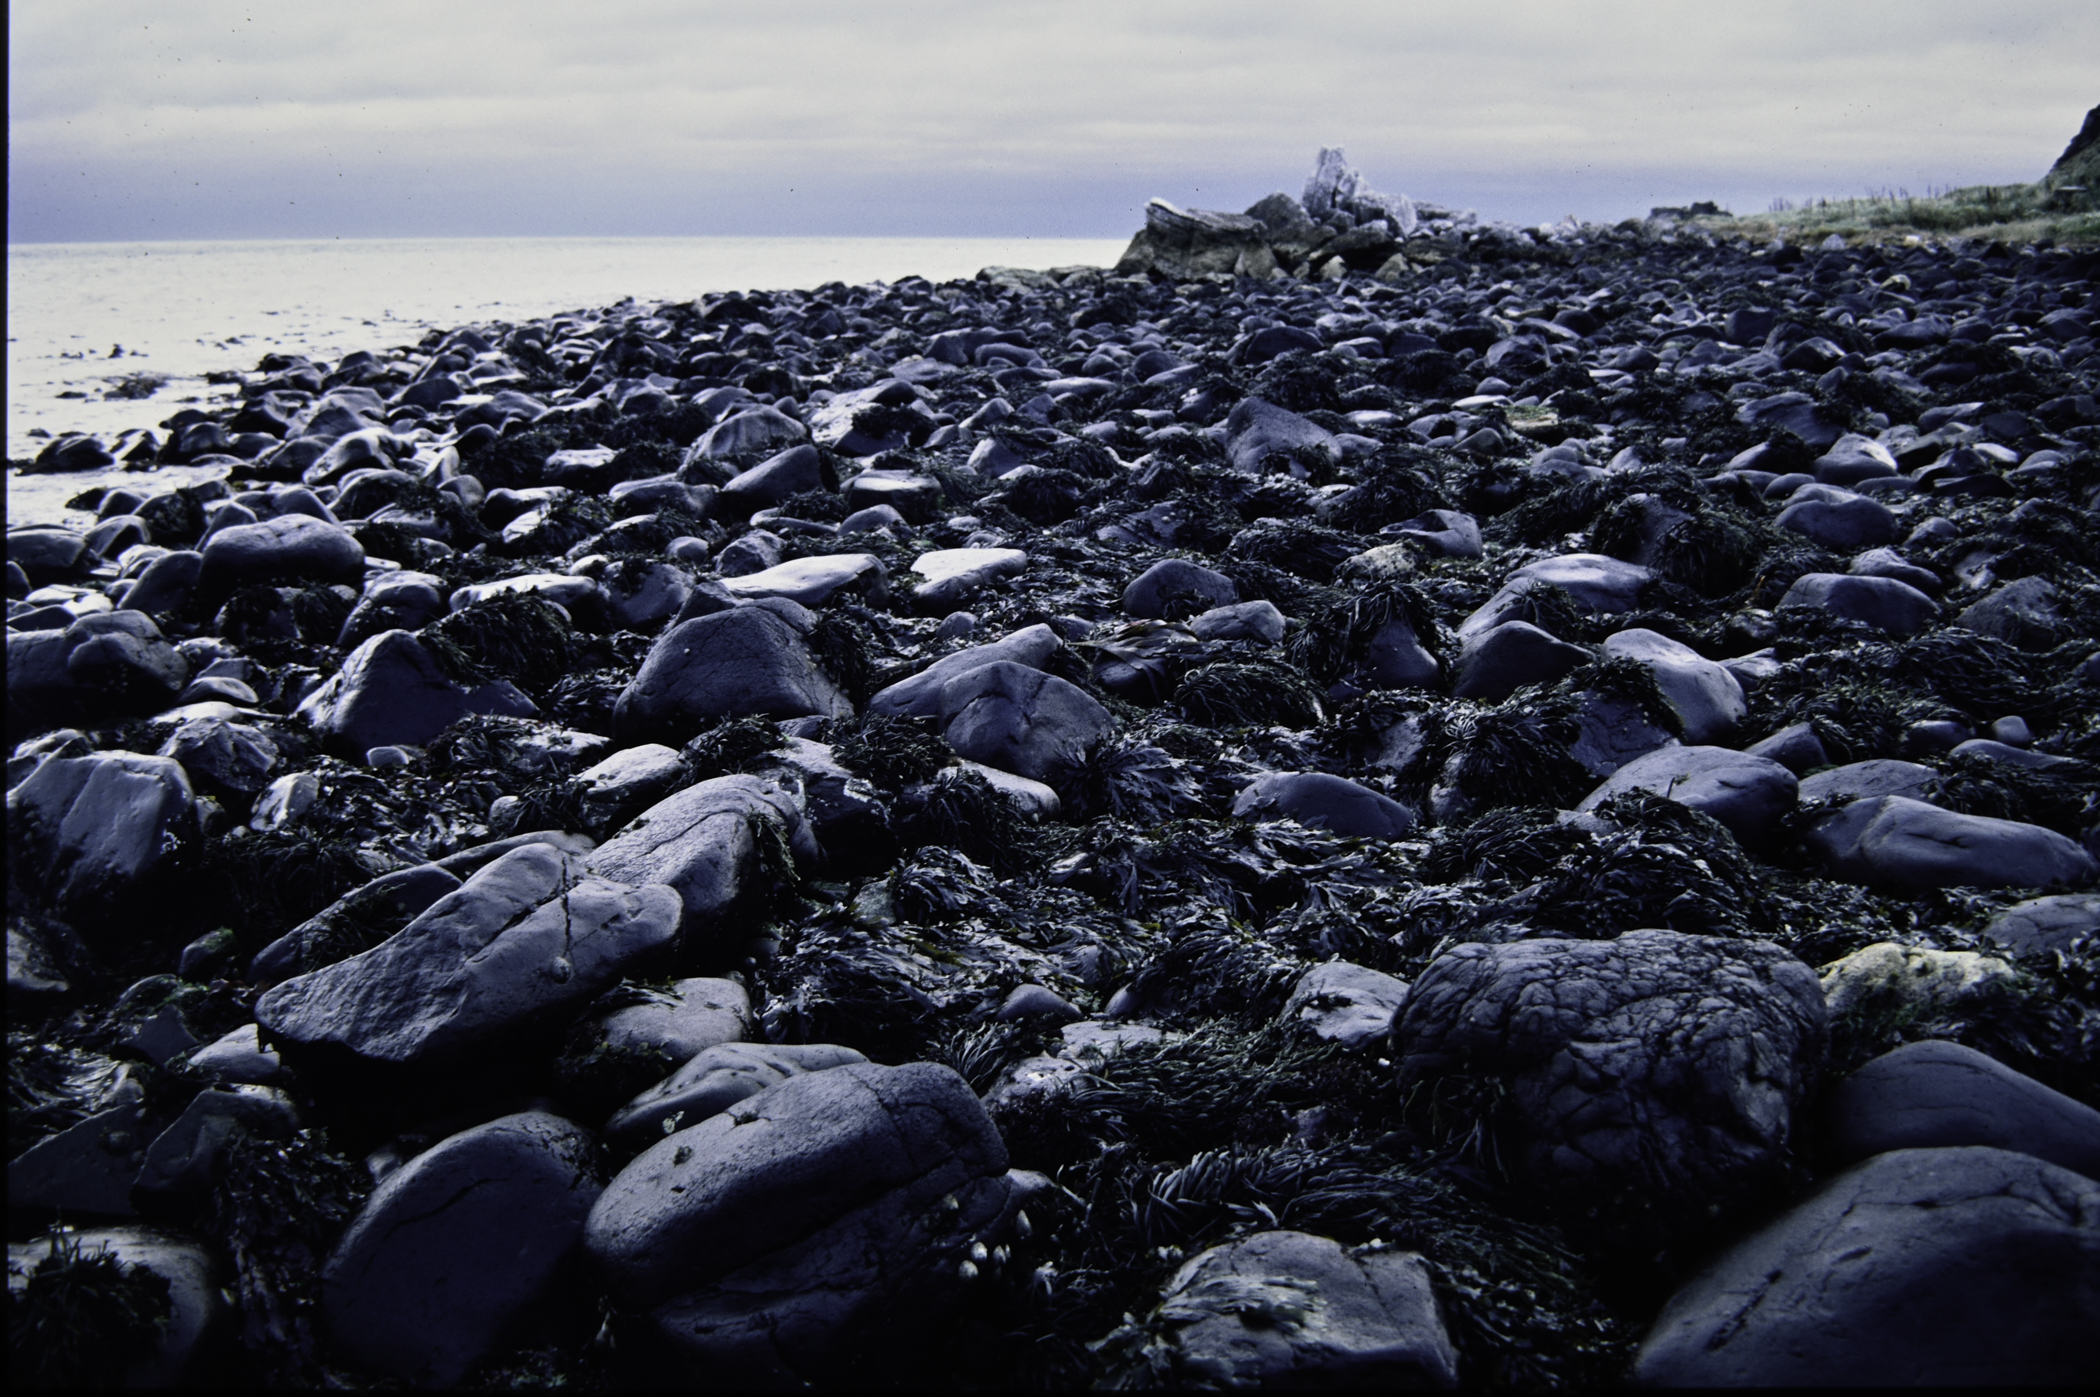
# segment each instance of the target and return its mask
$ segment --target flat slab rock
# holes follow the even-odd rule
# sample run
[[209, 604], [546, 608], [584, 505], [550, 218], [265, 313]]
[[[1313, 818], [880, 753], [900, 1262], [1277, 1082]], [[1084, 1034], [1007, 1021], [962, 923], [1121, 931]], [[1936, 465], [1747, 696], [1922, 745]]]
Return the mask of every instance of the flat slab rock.
[[2092, 1375], [2092, 1317], [2100, 1311], [2100, 1184], [2031, 1156], [1985, 1147], [1899, 1150], [1878, 1155], [1835, 1177], [1769, 1225], [1727, 1249], [1669, 1300], [1642, 1344], [1631, 1376], [1642, 1386], [2085, 1386]]
[[257, 1019], [285, 1048], [347, 1054], [362, 1062], [403, 1067], [436, 1064], [495, 1049], [521, 1032], [580, 1007], [676, 938], [682, 909], [678, 892], [658, 882], [634, 887], [586, 871], [582, 860], [544, 844], [530, 844], [502, 856], [432, 905], [399, 933], [367, 952], [277, 985], [256, 1002]]
[[1329, 1238], [1291, 1231], [1270, 1231], [1205, 1251], [1181, 1266], [1162, 1292], [1160, 1313], [1167, 1323], [1176, 1360], [1191, 1374], [1235, 1388], [1449, 1388], [1457, 1385], [1457, 1355], [1438, 1309], [1426, 1264], [1417, 1253], [1369, 1248], [1349, 1250]]

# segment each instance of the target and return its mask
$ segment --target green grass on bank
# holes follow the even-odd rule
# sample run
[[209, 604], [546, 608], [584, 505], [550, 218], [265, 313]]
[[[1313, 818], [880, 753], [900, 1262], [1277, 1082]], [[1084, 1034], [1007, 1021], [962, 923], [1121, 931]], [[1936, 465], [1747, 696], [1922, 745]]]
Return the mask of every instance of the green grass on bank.
[[2075, 146], [2045, 177], [2031, 184], [1976, 185], [1919, 198], [1898, 192], [1835, 200], [1817, 200], [1799, 207], [1782, 207], [1762, 214], [1703, 216], [1695, 221], [1717, 234], [1799, 242], [1820, 241], [1835, 233], [1853, 244], [1970, 238], [2020, 245], [2052, 240], [2059, 244], [2100, 245], [2100, 143], [2085, 144], [2082, 149]]
[[1801, 207], [1747, 215], [1702, 216], [1694, 221], [1718, 235], [1815, 243], [1835, 233], [1853, 244], [1940, 241], [1953, 238], [1982, 239], [2016, 246], [2051, 240], [2060, 245], [2100, 245], [2100, 207], [2093, 188], [2046, 181], [2029, 184], [1971, 186], [1935, 196], [1873, 195], [1853, 199], [1819, 200]]

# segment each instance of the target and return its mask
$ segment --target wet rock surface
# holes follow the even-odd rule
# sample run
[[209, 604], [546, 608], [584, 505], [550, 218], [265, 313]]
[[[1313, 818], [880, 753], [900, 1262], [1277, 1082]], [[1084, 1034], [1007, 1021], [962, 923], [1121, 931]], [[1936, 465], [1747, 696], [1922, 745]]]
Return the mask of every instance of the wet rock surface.
[[[1057, 1387], [1366, 1375], [1484, 1387], [1742, 1381], [1831, 1380], [2050, 1381], [2056, 1316], [2092, 1295], [2090, 1119], [2100, 1100], [2100, 467], [2090, 251], [2009, 245], [1750, 246], [1669, 220], [1520, 229], [1376, 191], [1332, 151], [1304, 190], [1228, 214], [1154, 207], [1122, 265], [640, 302], [455, 330], [330, 366], [274, 355], [135, 459], [243, 445], [214, 480], [83, 495], [79, 529], [32, 521], [8, 530], [9, 1161], [12, 1293], [107, 1299], [111, 1353], [148, 1361], [160, 1292], [140, 1271], [69, 1254], [35, 1277], [53, 1223], [176, 1238], [229, 1308], [169, 1363], [229, 1385], [794, 1382]], [[113, 444], [73, 437], [33, 468], [107, 469]]]

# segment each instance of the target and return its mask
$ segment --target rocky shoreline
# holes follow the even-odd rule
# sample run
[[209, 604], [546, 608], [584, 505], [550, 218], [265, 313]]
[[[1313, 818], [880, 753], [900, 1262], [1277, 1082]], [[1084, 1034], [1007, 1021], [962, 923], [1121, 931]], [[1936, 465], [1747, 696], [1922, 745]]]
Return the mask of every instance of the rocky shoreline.
[[21, 470], [223, 465], [225, 478], [169, 492], [91, 491], [95, 527], [8, 529], [9, 1370], [45, 1384], [1176, 1386], [2068, 1382], [2085, 1369], [2100, 1266], [2100, 415], [2090, 249], [1727, 242], [1675, 217], [1521, 230], [1375, 191], [1330, 150], [1305, 188], [1231, 215], [1155, 205], [1120, 265], [729, 295], [467, 327], [330, 365], [273, 355], [240, 381], [240, 404], [115, 441], [62, 437]]

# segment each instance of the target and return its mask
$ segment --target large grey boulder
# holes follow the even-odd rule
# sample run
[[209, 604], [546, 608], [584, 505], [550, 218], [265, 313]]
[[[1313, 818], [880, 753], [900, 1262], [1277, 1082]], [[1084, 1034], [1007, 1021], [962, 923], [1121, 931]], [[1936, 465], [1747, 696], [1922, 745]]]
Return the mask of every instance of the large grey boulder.
[[941, 687], [940, 710], [944, 738], [962, 757], [1036, 780], [1051, 782], [1081, 761], [1089, 747], [1113, 733], [1113, 719], [1101, 704], [1072, 683], [1014, 661], [999, 661], [960, 673]]
[[1856, 621], [1899, 635], [1910, 635], [1929, 627], [1940, 612], [1932, 598], [1895, 578], [1812, 572], [1797, 579], [1780, 600], [1780, 608], [1814, 608], [1841, 619]]
[[596, 876], [634, 885], [668, 885], [678, 896], [683, 927], [690, 939], [711, 936], [746, 898], [767, 888], [783, 871], [768, 856], [772, 849], [813, 861], [818, 851], [805, 820], [801, 801], [795, 793], [752, 775], [733, 775], [695, 783], [651, 807], [589, 855], [585, 863]]
[[815, 556], [783, 562], [760, 571], [728, 579], [724, 585], [733, 596], [746, 598], [785, 597], [807, 607], [817, 607], [841, 592], [859, 596], [878, 604], [887, 600], [887, 571], [880, 559], [869, 553], [853, 553]]
[[1948, 811], [1922, 801], [1894, 795], [1855, 800], [1815, 823], [1805, 840], [1839, 878], [1878, 887], [1908, 889], [1951, 886], [2042, 887], [2058, 882], [2077, 883], [2100, 875], [2100, 863], [2074, 840], [2039, 825]]
[[362, 586], [366, 554], [354, 535], [342, 526], [299, 513], [288, 513], [252, 524], [233, 525], [215, 532], [204, 544], [199, 586], [208, 594], [219, 597], [244, 584], [287, 581]]
[[300, 1123], [294, 1103], [282, 1092], [263, 1085], [235, 1084], [214, 1087], [197, 1093], [179, 1117], [152, 1139], [133, 1187], [133, 1198], [142, 1213], [152, 1216], [161, 1209], [179, 1212], [208, 1199], [211, 1189], [224, 1177], [234, 1144], [247, 1137], [282, 1140], [296, 1135]]
[[63, 633], [66, 672], [82, 705], [91, 711], [115, 714], [147, 714], [166, 708], [182, 692], [190, 677], [190, 666], [147, 614], [127, 609], [87, 616], [72, 623]]
[[2031, 1156], [1985, 1147], [1901, 1150], [1875, 1156], [1836, 1177], [1770, 1224], [1727, 1249], [1670, 1298], [1641, 1345], [1631, 1376], [1646, 1386], [2085, 1386], [2091, 1379], [2093, 1316], [2100, 1313], [2100, 1184]]
[[1038, 623], [986, 644], [964, 648], [939, 659], [919, 673], [886, 687], [871, 696], [867, 707], [870, 715], [937, 717], [940, 711], [942, 689], [949, 680], [990, 663], [1011, 662], [1039, 669], [1063, 643], [1050, 625]]
[[637, 1150], [685, 1127], [695, 1125], [764, 1090], [803, 1074], [868, 1061], [855, 1049], [826, 1044], [782, 1045], [725, 1041], [698, 1051], [662, 1082], [642, 1092], [612, 1116], [605, 1127], [608, 1140]]
[[1027, 1182], [1008, 1173], [1005, 1147], [969, 1086], [949, 1068], [923, 1063], [889, 1068], [864, 1062], [796, 1076], [653, 1144], [615, 1178], [589, 1214], [586, 1245], [608, 1290], [620, 1305], [650, 1314], [660, 1334], [687, 1353], [711, 1381], [741, 1385], [843, 1380], [850, 1353], [868, 1342], [923, 1342], [937, 1332], [968, 1274], [972, 1247], [999, 1245], [1027, 1192]]
[[1498, 703], [1525, 685], [1552, 683], [1595, 658], [1590, 649], [1561, 640], [1543, 629], [1526, 621], [1509, 620], [1464, 637], [1452, 689], [1454, 696]]
[[1168, 558], [1153, 564], [1127, 584], [1121, 599], [1125, 613], [1139, 618], [1179, 620], [1218, 607], [1236, 604], [1240, 600], [1237, 585], [1228, 577], [1184, 559]]
[[1030, 556], [1021, 549], [990, 547], [969, 547], [933, 550], [920, 556], [912, 562], [911, 573], [924, 579], [913, 587], [913, 598], [920, 611], [932, 615], [945, 615], [963, 607], [973, 595], [996, 582], [1019, 575], [1026, 569]]
[[[1270, 457], [1279, 455], [1293, 461], [1303, 454], [1323, 454], [1332, 460], [1340, 454], [1334, 435], [1309, 419], [1251, 395], [1238, 401], [1225, 421], [1227, 455], [1236, 470], [1255, 475], [1270, 467]], [[1300, 466], [1295, 473], [1304, 473]]]
[[753, 715], [774, 717], [841, 716], [852, 711], [849, 699], [815, 661], [804, 638], [808, 630], [770, 606], [746, 605], [681, 622], [659, 638], [615, 706], [615, 724], [623, 741], [682, 741], [718, 718]]
[[667, 1054], [673, 1061], [686, 1061], [709, 1048], [742, 1039], [752, 1027], [753, 1015], [748, 991], [737, 981], [712, 977], [695, 977], [678, 980], [666, 989], [649, 989], [643, 1001], [610, 1011], [595, 1024], [598, 1041], [616, 1052], [644, 1050]]
[[376, 746], [425, 744], [459, 719], [472, 714], [536, 717], [538, 710], [513, 684], [499, 680], [469, 689], [450, 679], [418, 637], [404, 630], [391, 630], [372, 637], [352, 652], [337, 672], [299, 704], [298, 712], [330, 749], [355, 759]]
[[1827, 548], [1841, 552], [1888, 544], [1896, 537], [1896, 520], [1889, 508], [1868, 497], [1833, 488], [1825, 498], [1803, 498], [1788, 504], [1775, 521], [1776, 526], [1802, 535]]
[[1898, 795], [1928, 801], [1938, 790], [1939, 772], [1925, 765], [1895, 759], [1877, 758], [1830, 768], [1800, 780], [1799, 798], [1803, 805], [1820, 801], [1847, 801], [1883, 795]]
[[68, 917], [105, 912], [196, 826], [195, 796], [184, 768], [173, 759], [117, 751], [47, 759], [7, 794], [8, 834], [11, 876], [35, 879]]
[[1925, 1041], [1903, 1045], [1862, 1065], [1833, 1089], [1825, 1102], [1824, 1149], [1838, 1164], [1850, 1164], [1891, 1150], [1979, 1145], [2029, 1154], [2092, 1179], [2100, 1179], [2100, 1112], [1996, 1061], [1973, 1048], [1949, 1041]]
[[1630, 628], [1607, 637], [1602, 648], [1606, 659], [1628, 659], [1644, 666], [1653, 676], [1657, 687], [1677, 717], [1687, 744], [1708, 744], [1731, 733], [1747, 714], [1747, 704], [1740, 684], [1723, 665], [1706, 659], [1688, 646], [1646, 628]]
[[545, 844], [529, 844], [492, 862], [410, 922], [402, 931], [368, 951], [276, 985], [257, 1001], [256, 1018], [292, 1059], [402, 1068], [435, 1067], [492, 1053], [580, 1008], [609, 986], [666, 952], [678, 934], [681, 907], [678, 892], [657, 882], [635, 888], [587, 871], [581, 859]]
[[1798, 779], [1777, 761], [1718, 746], [1685, 746], [1672, 743], [1622, 765], [1577, 805], [1578, 811], [1588, 811], [1621, 794], [1640, 789], [1666, 797], [1712, 816], [1748, 845], [1760, 842], [1772, 834], [1780, 818], [1797, 804]]
[[213, 714], [187, 719], [176, 726], [156, 753], [181, 762], [193, 785], [219, 793], [251, 798], [268, 784], [281, 756], [276, 744], [259, 728]]
[[732, 517], [743, 518], [758, 510], [779, 505], [794, 495], [826, 488], [821, 458], [815, 447], [804, 443], [787, 448], [735, 476], [721, 487], [717, 497], [718, 508]]
[[367, 583], [336, 638], [338, 648], [352, 648], [386, 630], [416, 630], [446, 614], [448, 607], [443, 580], [431, 574], [406, 571], [376, 574]]
[[695, 441], [687, 453], [684, 465], [689, 468], [696, 460], [747, 457], [762, 451], [779, 451], [807, 441], [808, 432], [803, 424], [770, 406], [748, 406], [716, 424]]
[[2045, 577], [2029, 576], [2005, 583], [1986, 597], [1961, 610], [1953, 623], [1980, 634], [2037, 649], [2046, 649], [2055, 643], [2061, 634], [2063, 618], [2056, 605], [2057, 588]]
[[1268, 817], [1271, 812], [1298, 820], [1301, 824], [1328, 828], [1339, 834], [1391, 840], [1407, 837], [1418, 821], [1414, 811], [1387, 796], [1345, 778], [1321, 772], [1265, 773], [1242, 789], [1232, 805], [1233, 815]]
[[1495, 1123], [1504, 1161], [1527, 1186], [1610, 1223], [1622, 1241], [1667, 1241], [1754, 1198], [1781, 1170], [1828, 1046], [1824, 997], [1813, 970], [1773, 944], [1639, 929], [1603, 943], [1546, 939], [1460, 946], [1435, 960], [1412, 985], [1393, 1032], [1403, 1089], [1456, 1072], [1490, 1075], [1507, 1085], [1508, 1103]]
[[1298, 1025], [1317, 1038], [1334, 1041], [1352, 1049], [1383, 1044], [1409, 994], [1409, 984], [1385, 973], [1346, 961], [1329, 961], [1313, 967], [1300, 977], [1279, 1016], [1282, 1022]]
[[554, 1284], [582, 1242], [584, 1223], [604, 1184], [595, 1145], [586, 1132], [555, 1115], [534, 1111], [505, 1116], [452, 1136], [387, 1175], [346, 1229], [322, 1268], [321, 1313], [334, 1345], [360, 1366], [422, 1386], [453, 1386], [496, 1347], [506, 1328]]
[[1143, 275], [1154, 270], [1174, 278], [1195, 278], [1217, 273], [1226, 275], [1249, 274], [1276, 265], [1267, 245], [1265, 224], [1247, 215], [1205, 210], [1184, 210], [1156, 197], [1147, 203], [1145, 227], [1135, 235], [1115, 266], [1118, 275]]
[[358, 948], [358, 942], [376, 930], [399, 930], [441, 898], [459, 889], [463, 880], [450, 871], [431, 863], [390, 871], [354, 889], [258, 951], [248, 967], [249, 982], [263, 990], [344, 957], [338, 947]]
[[2067, 947], [2078, 937], [2100, 931], [2100, 893], [2078, 893], [2029, 898], [2000, 913], [1982, 932], [1986, 938], [2020, 953], [2044, 953]]
[[1293, 1231], [1268, 1231], [1202, 1252], [1179, 1268], [1162, 1293], [1160, 1307], [1174, 1367], [1188, 1381], [1234, 1388], [1451, 1388], [1457, 1385], [1457, 1354], [1439, 1313], [1427, 1266], [1417, 1253], [1373, 1248], [1347, 1250], [1331, 1239]]

